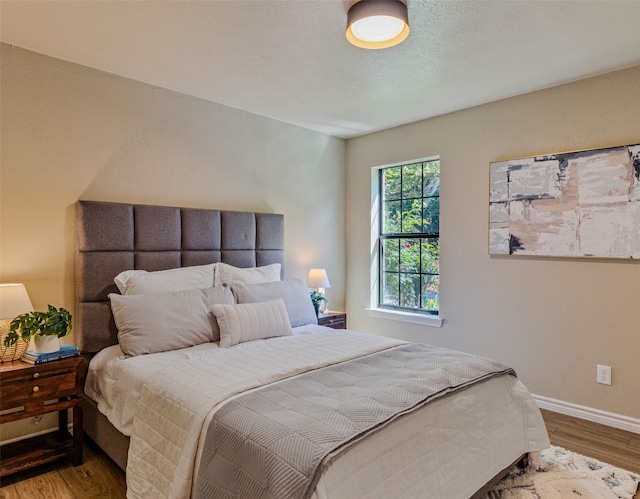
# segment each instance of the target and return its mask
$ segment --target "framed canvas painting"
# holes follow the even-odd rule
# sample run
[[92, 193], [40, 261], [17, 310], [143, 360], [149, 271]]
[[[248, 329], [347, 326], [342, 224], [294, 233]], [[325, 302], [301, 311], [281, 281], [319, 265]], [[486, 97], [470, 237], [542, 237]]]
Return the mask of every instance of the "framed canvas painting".
[[634, 259], [640, 258], [640, 144], [546, 155], [514, 160], [494, 162], [490, 164], [489, 227], [489, 254], [494, 255], [520, 255], [562, 257], [584, 257]]

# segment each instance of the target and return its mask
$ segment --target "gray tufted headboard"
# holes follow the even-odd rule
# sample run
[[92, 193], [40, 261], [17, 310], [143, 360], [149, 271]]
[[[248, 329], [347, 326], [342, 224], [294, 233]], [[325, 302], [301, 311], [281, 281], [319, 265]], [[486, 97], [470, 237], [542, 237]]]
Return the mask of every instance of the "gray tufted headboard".
[[239, 267], [251, 267], [284, 262], [284, 216], [279, 214], [255, 213], [89, 201], [78, 201], [76, 208], [76, 305], [74, 331], [75, 343], [85, 353], [93, 353], [117, 343], [117, 333], [107, 294], [118, 291], [112, 279], [121, 271], [135, 269], [154, 271], [185, 266], [202, 265], [221, 261]]

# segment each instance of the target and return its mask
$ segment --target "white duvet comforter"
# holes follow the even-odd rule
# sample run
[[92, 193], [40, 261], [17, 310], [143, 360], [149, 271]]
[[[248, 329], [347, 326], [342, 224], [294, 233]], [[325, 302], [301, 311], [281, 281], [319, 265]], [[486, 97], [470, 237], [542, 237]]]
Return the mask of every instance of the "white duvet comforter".
[[[120, 431], [131, 436], [127, 470], [127, 498], [190, 498], [203, 432], [216, 408], [230, 398], [251, 389], [314, 369], [388, 348], [403, 343], [393, 339], [315, 326], [304, 326], [295, 330], [294, 336], [247, 342], [228, 349], [220, 349], [214, 343], [177, 351], [127, 358], [119, 355], [117, 347], [96, 356], [90, 367], [86, 388], [88, 395], [98, 401], [98, 407]], [[478, 384], [451, 397], [445, 397], [398, 421], [347, 450], [324, 474], [313, 498], [396, 497], [467, 497], [521, 453], [545, 449], [549, 444], [539, 412], [526, 388], [513, 376], [501, 376]], [[461, 469], [467, 473], [463, 480], [450, 474]], [[429, 419], [425, 426], [425, 411]]]

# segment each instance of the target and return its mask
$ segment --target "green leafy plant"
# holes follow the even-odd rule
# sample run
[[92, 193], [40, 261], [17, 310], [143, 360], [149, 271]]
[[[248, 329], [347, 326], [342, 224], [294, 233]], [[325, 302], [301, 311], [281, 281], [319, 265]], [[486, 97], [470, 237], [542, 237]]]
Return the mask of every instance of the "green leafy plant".
[[310, 295], [311, 296], [311, 300], [314, 305], [318, 305], [322, 302], [327, 300], [326, 299], [322, 294], [315, 292], [317, 291], [312, 291]]
[[10, 331], [4, 339], [4, 343], [5, 347], [9, 347], [17, 342], [20, 337], [27, 343], [34, 335], [45, 335], [56, 336], [60, 338], [65, 336], [72, 330], [72, 317], [68, 310], [62, 308], [58, 309], [48, 304], [48, 310], [44, 312], [35, 311], [23, 314], [13, 319], [10, 325]]

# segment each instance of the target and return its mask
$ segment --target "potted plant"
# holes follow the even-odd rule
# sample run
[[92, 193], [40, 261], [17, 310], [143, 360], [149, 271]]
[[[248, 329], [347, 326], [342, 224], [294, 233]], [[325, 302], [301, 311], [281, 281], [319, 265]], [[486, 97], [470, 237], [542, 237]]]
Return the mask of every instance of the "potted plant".
[[310, 295], [315, 310], [316, 316], [317, 314], [318, 316], [320, 309], [322, 303], [327, 301], [325, 297], [320, 293], [313, 291]]
[[33, 336], [35, 351], [39, 353], [49, 353], [59, 350], [59, 338], [66, 336], [72, 330], [72, 317], [68, 310], [61, 307], [58, 309], [48, 304], [48, 310], [44, 312], [35, 311], [23, 314], [12, 320], [10, 324], [10, 331], [4, 340], [4, 344], [7, 348], [17, 342], [20, 337], [27, 343]]

